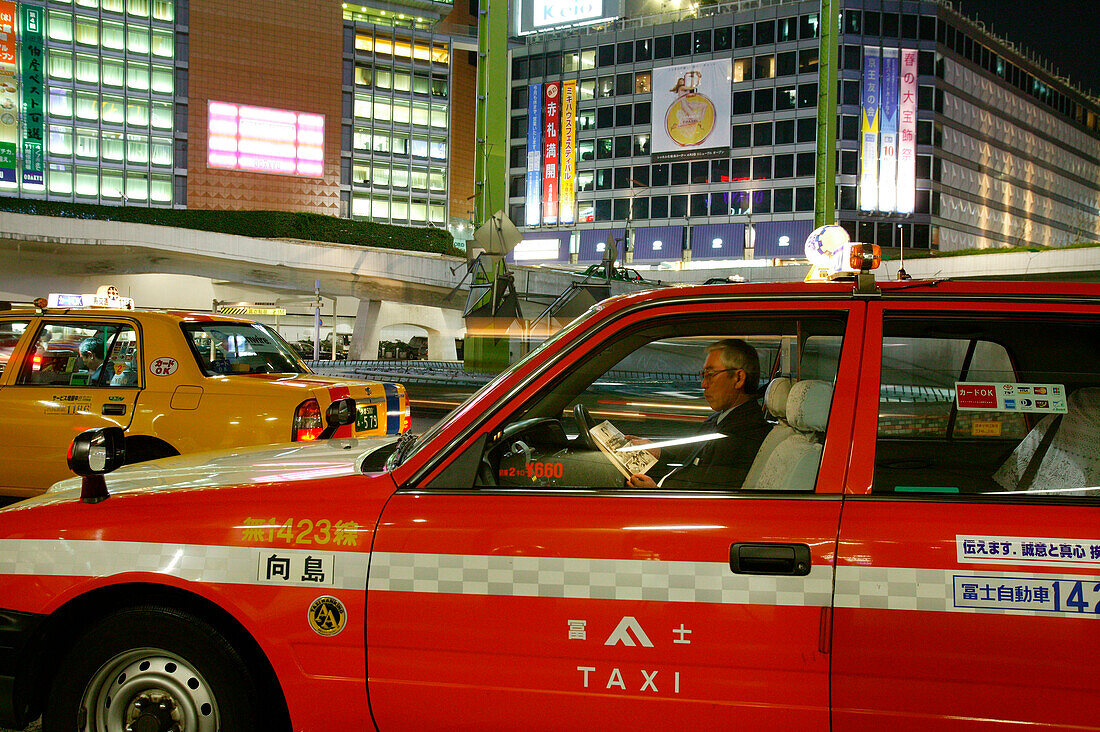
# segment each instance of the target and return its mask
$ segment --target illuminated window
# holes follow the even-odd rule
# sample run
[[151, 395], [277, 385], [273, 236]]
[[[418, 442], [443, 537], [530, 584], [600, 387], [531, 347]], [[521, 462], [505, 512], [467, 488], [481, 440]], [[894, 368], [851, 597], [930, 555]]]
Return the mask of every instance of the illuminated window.
[[94, 9], [99, 7], [97, 0], [76, 0], [76, 5], [82, 7]]
[[75, 41], [80, 44], [98, 46], [99, 42], [99, 24], [98, 19], [82, 16], [76, 16], [75, 20], [76, 24]]
[[104, 86], [123, 87], [125, 82], [125, 70], [122, 60], [103, 58], [101, 67], [102, 81]]
[[752, 79], [752, 57], [747, 58], [739, 58], [734, 60], [733, 71], [733, 82], [739, 82], [748, 81]]
[[125, 33], [123, 25], [120, 23], [108, 21], [103, 21], [101, 28], [101, 43], [103, 47], [118, 50], [124, 50], [125, 46]]
[[172, 199], [172, 180], [170, 176], [163, 176], [155, 175], [151, 177], [150, 186], [150, 200], [158, 202], [170, 203]]
[[126, 140], [126, 161], [133, 163], [148, 163], [149, 159], [149, 142], [147, 137], [136, 135], [127, 135]]
[[126, 197], [131, 200], [143, 201], [148, 199], [148, 179], [146, 174], [129, 172], [126, 176]]
[[354, 83], [357, 85], [370, 87], [373, 83], [373, 68], [370, 67], [356, 66], [354, 70]]
[[392, 168], [391, 183], [391, 187], [396, 188], [405, 189], [409, 187], [409, 169], [402, 166], [396, 166]]
[[131, 61], [126, 63], [126, 84], [127, 88], [136, 90], [145, 91], [149, 89], [150, 81], [149, 65]]
[[94, 168], [87, 168], [77, 167], [76, 172], [75, 193], [80, 196], [94, 197], [98, 195], [99, 185], [99, 172]]
[[393, 88], [397, 91], [408, 92], [411, 90], [411, 74], [408, 72], [397, 71], [394, 75], [394, 84]]
[[73, 187], [73, 174], [71, 169], [67, 166], [52, 164], [48, 166], [47, 177], [48, 188], [51, 193], [68, 195], [72, 193]]
[[151, 141], [150, 152], [150, 159], [152, 164], [156, 166], [168, 167], [172, 167], [173, 163], [173, 151], [172, 140], [165, 138], [152, 137]]
[[80, 128], [76, 128], [76, 148], [75, 153], [77, 157], [95, 159], [99, 157], [99, 131]]
[[172, 94], [174, 91], [174, 78], [172, 70], [170, 67], [153, 66], [151, 76], [151, 89], [155, 92], [167, 94]]
[[152, 5], [152, 16], [154, 19], [172, 22], [175, 18], [174, 13], [174, 3], [169, 0], [153, 0]]
[[102, 134], [102, 158], [105, 160], [122, 161], [124, 157], [124, 136], [120, 133], [104, 131]]
[[373, 176], [369, 182], [372, 186], [379, 187], [388, 187], [390, 180], [390, 168], [386, 166], [377, 165], [373, 167]]
[[375, 196], [371, 198], [370, 215], [372, 218], [389, 219], [389, 199], [387, 198]]
[[445, 106], [437, 105], [432, 105], [431, 112], [431, 126], [445, 129], [447, 126], [447, 109]]
[[47, 34], [50, 39], [62, 42], [71, 42], [73, 38], [72, 23], [72, 18], [68, 13], [51, 12], [49, 14], [47, 28]]
[[72, 128], [65, 126], [50, 125], [49, 130], [49, 134], [47, 150], [49, 154], [56, 155], [71, 155], [73, 151], [73, 135]]
[[429, 107], [425, 104], [414, 104], [412, 108], [412, 115], [411, 122], [416, 125], [427, 126], [429, 125]]
[[149, 17], [149, 0], [127, 0], [126, 4], [127, 8], [127, 14], [139, 17]]
[[159, 129], [169, 130], [173, 129], [173, 110], [172, 103], [152, 102], [151, 107], [151, 117], [150, 121], [152, 128]]
[[635, 75], [634, 93], [638, 94], [651, 92], [651, 72], [640, 72]]
[[126, 107], [126, 121], [129, 125], [145, 127], [149, 125], [149, 104], [146, 100], [132, 99], [128, 100]]
[[408, 202], [400, 199], [391, 200], [390, 209], [390, 216], [392, 221], [403, 222], [407, 221], [409, 217], [409, 206]]
[[50, 50], [47, 63], [47, 73], [50, 78], [61, 79], [72, 79], [73, 67], [72, 53], [67, 51]]
[[150, 50], [150, 29], [148, 28], [131, 24], [127, 26], [127, 51], [137, 53], [148, 54]]
[[429, 188], [433, 191], [445, 191], [445, 180], [444, 173], [441, 171], [434, 170], [429, 173]]
[[396, 123], [405, 124], [409, 124], [410, 120], [410, 102], [406, 100], [394, 100], [393, 105], [393, 121]]
[[101, 0], [100, 4], [103, 10], [119, 13], [122, 13], [124, 9], [124, 5], [123, 0]]
[[374, 85], [380, 89], [392, 89], [393, 82], [392, 79], [392, 74], [389, 70], [381, 69], [374, 69]]
[[152, 55], [164, 58], [170, 59], [174, 57], [174, 34], [169, 31], [154, 29], [152, 32], [151, 51]]
[[104, 95], [102, 102], [102, 117], [104, 121], [120, 124], [125, 123], [125, 107], [122, 99], [118, 97]]
[[117, 199], [122, 199], [123, 185], [123, 177], [121, 172], [104, 170], [101, 176], [101, 195], [104, 198]]
[[73, 102], [71, 90], [49, 87], [49, 114], [53, 116], [62, 117], [72, 117], [73, 113]]
[[91, 120], [99, 119], [99, 103], [98, 94], [78, 92], [76, 96], [76, 106], [75, 113], [77, 118]]
[[80, 55], [78, 54], [76, 58], [75, 75], [76, 80], [84, 83], [95, 84], [99, 83], [100, 65], [98, 57]]

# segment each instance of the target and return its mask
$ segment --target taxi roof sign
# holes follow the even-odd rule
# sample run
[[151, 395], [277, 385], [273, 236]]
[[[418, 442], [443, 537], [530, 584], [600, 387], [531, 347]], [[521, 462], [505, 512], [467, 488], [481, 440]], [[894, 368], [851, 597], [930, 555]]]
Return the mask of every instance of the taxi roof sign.
[[100, 286], [95, 294], [84, 294], [50, 293], [47, 302], [47, 307], [63, 309], [94, 308], [134, 310], [134, 302], [132, 298], [126, 298], [119, 296], [117, 289], [113, 286]]

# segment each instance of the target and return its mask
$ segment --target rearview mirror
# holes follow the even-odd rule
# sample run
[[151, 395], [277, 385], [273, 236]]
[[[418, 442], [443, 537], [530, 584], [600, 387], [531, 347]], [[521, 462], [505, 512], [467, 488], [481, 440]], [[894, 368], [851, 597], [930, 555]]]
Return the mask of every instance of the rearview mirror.
[[354, 398], [346, 397], [332, 401], [326, 409], [326, 426], [317, 439], [326, 439], [331, 438], [338, 428], [342, 426], [353, 424], [356, 418], [356, 403]]
[[126, 455], [124, 429], [117, 427], [103, 427], [84, 431], [75, 438], [70, 446], [67, 457], [68, 466], [73, 473], [83, 478], [81, 500], [87, 503], [97, 503], [109, 497], [103, 475], [125, 464]]

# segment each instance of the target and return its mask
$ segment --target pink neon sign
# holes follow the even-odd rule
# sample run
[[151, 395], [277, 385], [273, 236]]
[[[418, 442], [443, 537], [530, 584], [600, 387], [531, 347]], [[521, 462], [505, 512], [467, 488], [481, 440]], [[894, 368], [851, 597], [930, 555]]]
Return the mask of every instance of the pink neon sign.
[[324, 116], [320, 115], [213, 101], [208, 101], [208, 167], [318, 178], [323, 176], [324, 130]]

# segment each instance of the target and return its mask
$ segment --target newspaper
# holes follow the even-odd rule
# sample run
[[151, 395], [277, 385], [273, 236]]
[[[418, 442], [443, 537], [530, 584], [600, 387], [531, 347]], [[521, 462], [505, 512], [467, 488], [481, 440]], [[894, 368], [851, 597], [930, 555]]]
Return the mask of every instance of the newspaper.
[[590, 433], [600, 449], [612, 464], [627, 478], [635, 474], [643, 474], [651, 467], [658, 462], [656, 457], [646, 450], [633, 449], [629, 451], [623, 452], [623, 448], [630, 448], [635, 446], [609, 421], [604, 421], [591, 429]]

